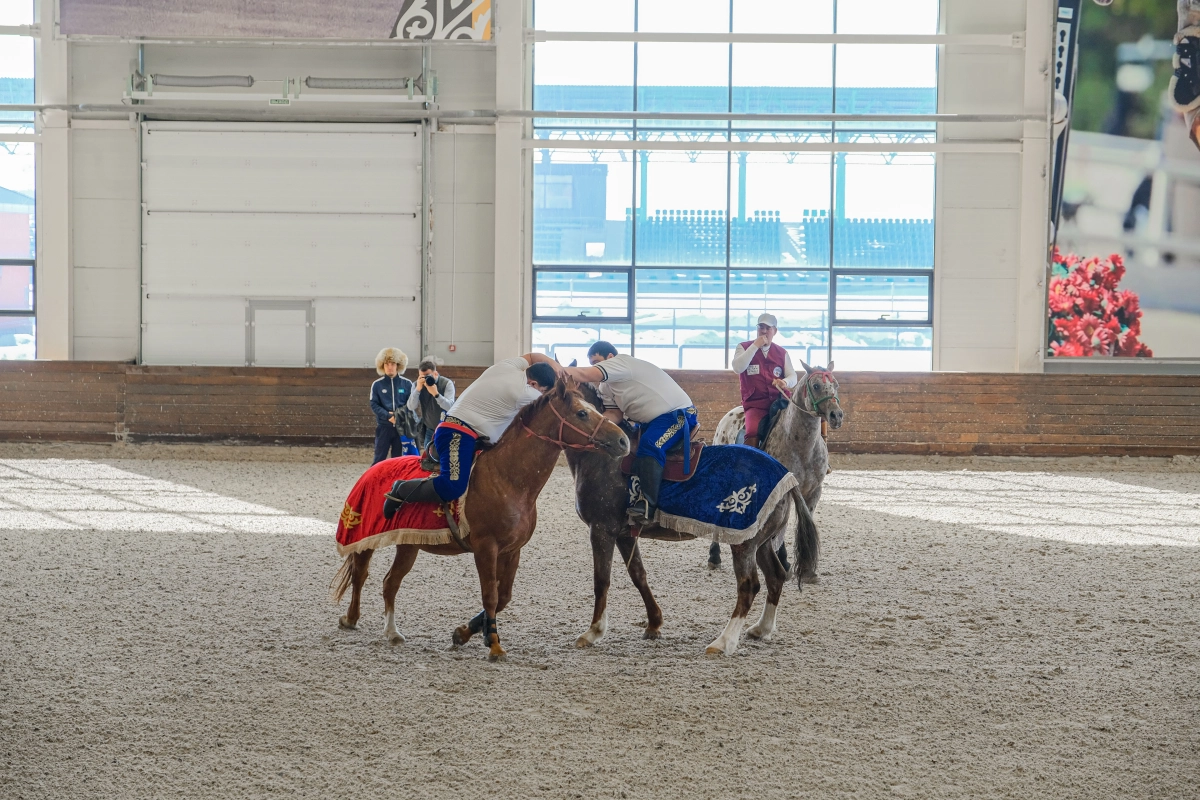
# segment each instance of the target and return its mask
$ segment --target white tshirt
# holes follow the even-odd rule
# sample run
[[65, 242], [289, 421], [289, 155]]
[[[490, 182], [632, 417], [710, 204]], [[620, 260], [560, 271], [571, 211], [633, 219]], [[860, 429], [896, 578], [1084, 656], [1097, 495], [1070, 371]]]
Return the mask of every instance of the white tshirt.
[[[736, 374], [740, 374], [745, 372], [750, 365], [754, 353], [753, 349], [740, 344], [731, 360], [731, 365]], [[788, 388], [795, 388], [797, 381], [797, 374], [792, 364], [789, 353], [784, 348], [784, 369], [783, 380]], [[764, 357], [768, 356], [772, 345], [769, 344], [761, 348]]]
[[498, 440], [522, 408], [540, 397], [540, 392], [526, 383], [525, 371], [531, 365], [523, 358], [517, 357], [498, 362], [483, 372], [471, 385], [466, 388], [450, 408], [446, 415], [462, 420], [482, 436], [486, 436], [494, 442]]
[[625, 418], [638, 423], [648, 423], [657, 417], [675, 410], [687, 408], [693, 404], [688, 396], [669, 375], [652, 363], [622, 353], [595, 365], [603, 374], [600, 392], [607, 408], [619, 408]]

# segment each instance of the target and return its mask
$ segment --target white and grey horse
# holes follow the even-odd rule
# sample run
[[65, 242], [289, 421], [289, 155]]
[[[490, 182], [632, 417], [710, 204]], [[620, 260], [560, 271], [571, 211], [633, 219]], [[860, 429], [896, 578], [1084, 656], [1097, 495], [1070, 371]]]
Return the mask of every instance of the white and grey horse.
[[[785, 408], [779, 413], [767, 437], [758, 446], [783, 464], [798, 479], [801, 492], [810, 511], [815, 511], [829, 466], [828, 449], [821, 432], [821, 423], [824, 419], [833, 430], [840, 428], [844, 420], [844, 412], [840, 405], [837, 382], [833, 375], [833, 362], [826, 368], [812, 367], [801, 361], [806, 375], [787, 401]], [[745, 432], [745, 413], [739, 405], [725, 415], [716, 428], [714, 444], [742, 443]], [[715, 568], [721, 561], [719, 545], [714, 542], [710, 549], [709, 566]], [[805, 571], [801, 565], [798, 573], [804, 581], [815, 581], [815, 573]], [[786, 553], [780, 556], [786, 564]]]

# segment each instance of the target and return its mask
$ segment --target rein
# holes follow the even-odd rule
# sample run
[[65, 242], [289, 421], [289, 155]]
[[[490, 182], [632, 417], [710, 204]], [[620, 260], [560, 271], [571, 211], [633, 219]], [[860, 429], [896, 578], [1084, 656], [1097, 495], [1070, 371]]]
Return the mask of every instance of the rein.
[[[602, 448], [595, 443], [595, 436], [604, 422], [604, 417], [602, 413], [598, 422], [592, 431], [588, 433], [567, 420], [557, 409], [551, 401], [547, 403], [560, 422], [557, 439], [537, 433], [530, 428], [526, 423], [522, 422], [522, 426], [526, 432], [527, 436], [532, 436], [561, 448], [569, 448], [577, 450], [598, 451]], [[585, 444], [568, 443], [563, 440], [563, 433], [565, 428], [570, 428], [583, 436], [587, 437]]]

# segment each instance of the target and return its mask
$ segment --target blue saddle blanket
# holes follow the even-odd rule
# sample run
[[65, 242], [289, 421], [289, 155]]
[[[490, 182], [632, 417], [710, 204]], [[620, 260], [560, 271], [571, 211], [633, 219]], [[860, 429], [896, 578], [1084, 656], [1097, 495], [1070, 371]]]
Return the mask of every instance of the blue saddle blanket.
[[[659, 509], [656, 521], [660, 526], [725, 543], [739, 543], [754, 537], [780, 501], [788, 498], [788, 492], [799, 484], [796, 479], [781, 463], [763, 451], [743, 445], [711, 445], [704, 448], [693, 477], [685, 482], [664, 482], [660, 488]], [[640, 496], [637, 476], [630, 476], [629, 491], [631, 503]]]

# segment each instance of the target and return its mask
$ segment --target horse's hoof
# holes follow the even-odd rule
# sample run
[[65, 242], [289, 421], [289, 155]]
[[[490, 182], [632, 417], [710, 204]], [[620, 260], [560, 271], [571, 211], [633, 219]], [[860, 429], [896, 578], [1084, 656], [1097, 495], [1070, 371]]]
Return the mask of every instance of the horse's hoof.
[[391, 645], [398, 645], [406, 642], [406, 638], [400, 633], [397, 631], [388, 635], [388, 640]]
[[497, 647], [491, 650], [488, 655], [488, 661], [493, 663], [497, 662], [506, 661], [507, 652]]
[[708, 655], [725, 655], [725, 650], [721, 647], [713, 645], [709, 645], [704, 652]]
[[642, 638], [646, 640], [656, 640], [661, 638], [661, 633], [660, 629], [647, 627], [643, 634]]
[[747, 630], [746, 635], [750, 638], [765, 642], [769, 642], [773, 636], [773, 632], [769, 633], [765, 633], [755, 628]]
[[471, 637], [472, 633], [468, 626], [464, 625], [455, 629], [452, 634], [452, 641], [455, 646], [460, 646], [467, 643]]
[[357, 630], [357, 624], [350, 622], [347, 616], [343, 615], [339, 620], [338, 625], [340, 629], [347, 630]]
[[706, 565], [709, 570], [717, 570], [720, 566], [720, 562], [708, 561]]
[[594, 642], [588, 638], [586, 634], [577, 638], [575, 645], [577, 648], [582, 649], [594, 646]]
[[818, 574], [812, 571], [805, 571], [800, 576], [800, 583], [805, 584], [816, 584], [820, 583]]

